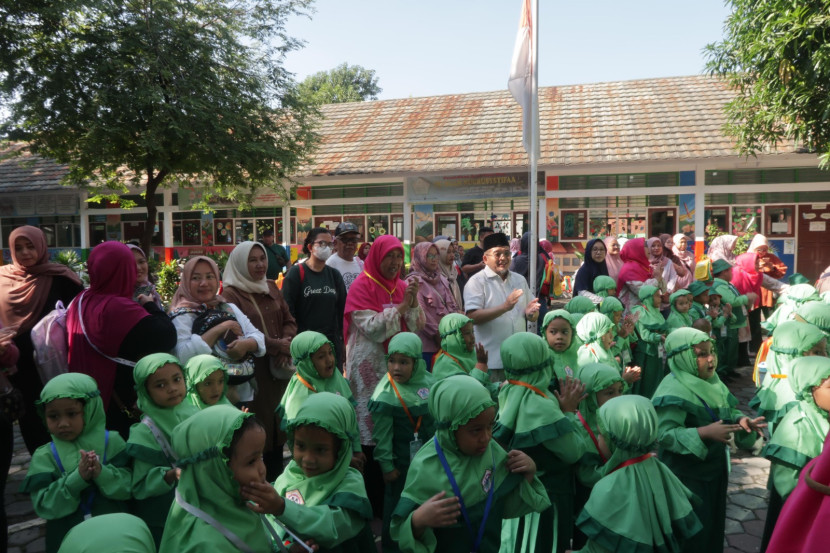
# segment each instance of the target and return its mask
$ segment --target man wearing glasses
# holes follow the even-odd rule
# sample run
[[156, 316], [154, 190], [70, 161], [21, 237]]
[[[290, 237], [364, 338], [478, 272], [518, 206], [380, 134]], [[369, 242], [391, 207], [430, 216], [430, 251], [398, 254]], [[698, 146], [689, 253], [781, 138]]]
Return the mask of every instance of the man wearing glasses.
[[530, 291], [526, 278], [508, 269], [512, 261], [507, 234], [499, 233], [488, 235], [482, 242], [484, 269], [473, 275], [466, 284], [464, 291], [464, 302], [467, 316], [473, 320], [476, 342], [483, 344], [488, 353], [488, 361], [489, 373], [493, 381], [503, 380], [503, 366], [500, 354], [500, 344], [514, 333], [526, 331], [528, 321], [533, 322], [537, 320], [539, 313], [539, 302]]
[[347, 290], [358, 276], [363, 270], [363, 262], [358, 258], [355, 255], [360, 237], [358, 227], [353, 223], [346, 221], [341, 223], [336, 227], [334, 235], [334, 245], [335, 253], [328, 258], [326, 264], [340, 272]]

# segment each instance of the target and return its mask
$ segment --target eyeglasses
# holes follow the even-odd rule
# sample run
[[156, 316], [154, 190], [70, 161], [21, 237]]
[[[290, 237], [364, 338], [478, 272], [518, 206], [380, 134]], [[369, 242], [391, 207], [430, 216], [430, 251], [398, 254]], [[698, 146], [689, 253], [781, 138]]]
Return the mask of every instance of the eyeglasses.
[[592, 251], [592, 253], [603, 253], [606, 251], [605, 248], [594, 248], [590, 251]]
[[348, 245], [355, 245], [359, 242], [358, 241], [357, 239], [344, 239], [340, 238], [342, 239], [337, 239], [342, 243]]
[[320, 247], [330, 247], [332, 244], [332, 242], [323, 241], [322, 240], [320, 241], [316, 241], [312, 243]]
[[509, 250], [504, 250], [500, 251], [492, 251], [487, 254], [497, 259], [499, 259], [510, 258], [511, 254]]
[[430, 254], [426, 255], [426, 257], [427, 260], [434, 260], [438, 259], [438, 255], [434, 254]]

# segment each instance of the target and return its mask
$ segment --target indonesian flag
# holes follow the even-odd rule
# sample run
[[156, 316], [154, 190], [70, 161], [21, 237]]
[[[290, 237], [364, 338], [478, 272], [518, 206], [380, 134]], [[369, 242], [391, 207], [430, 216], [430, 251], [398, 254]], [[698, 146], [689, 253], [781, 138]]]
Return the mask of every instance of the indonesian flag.
[[[523, 109], [523, 146], [529, 155], [531, 151], [531, 137], [535, 127], [532, 123], [533, 115], [532, 103], [533, 89], [533, 74], [534, 70], [533, 57], [535, 46], [533, 16], [531, 9], [531, 0], [523, 0], [518, 32], [515, 43], [508, 83], [508, 88], [515, 99]], [[540, 154], [538, 140], [536, 140], [536, 155]]]

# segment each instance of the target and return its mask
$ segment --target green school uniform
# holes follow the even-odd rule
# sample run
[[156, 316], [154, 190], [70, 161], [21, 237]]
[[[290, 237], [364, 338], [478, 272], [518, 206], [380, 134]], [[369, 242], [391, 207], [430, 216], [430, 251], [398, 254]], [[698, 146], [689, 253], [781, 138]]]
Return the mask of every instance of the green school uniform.
[[217, 370], [221, 370], [224, 375], [224, 389], [221, 397], [215, 405], [233, 405], [227, 398], [229, 376], [225, 366], [216, 356], [205, 354], [200, 354], [189, 359], [185, 366], [185, 372], [187, 383], [188, 396], [187, 399], [190, 404], [201, 410], [209, 407], [202, 400], [197, 389], [197, 385], [204, 381]]
[[688, 313], [691, 318], [692, 322], [693, 322], [699, 319], [703, 319], [708, 320], [711, 324], [711, 317], [709, 316], [705, 305], [693, 299], [692, 304]]
[[601, 337], [613, 329], [614, 325], [610, 318], [601, 313], [588, 313], [577, 323], [577, 335], [582, 343], [578, 350], [578, 363], [580, 367], [592, 363], [602, 363], [616, 367], [621, 374], [622, 367], [613, 356], [610, 350], [604, 349]]
[[691, 295], [689, 291], [684, 289], [673, 293], [670, 297], [671, 308], [671, 312], [669, 316], [666, 320], [667, 330], [669, 333], [678, 328], [691, 327], [694, 319], [690, 313], [691, 312], [681, 313], [676, 309], [676, 300], [682, 296]]
[[528, 454], [536, 463], [537, 473], [553, 506], [538, 514], [532, 514], [506, 525], [505, 532], [512, 537], [503, 536], [503, 541], [510, 540], [514, 545], [513, 551], [565, 551], [569, 546], [573, 526], [574, 482], [575, 465], [586, 452], [587, 447], [577, 430], [578, 424], [574, 413], [562, 414], [555, 396], [544, 389], [551, 379], [552, 369], [548, 359], [548, 348], [544, 339], [534, 334], [521, 332], [507, 338], [500, 347], [507, 380], [499, 394], [499, 411], [492, 435], [506, 450], [519, 449]]
[[662, 380], [665, 373], [665, 368], [663, 362], [663, 337], [666, 332], [666, 321], [658, 309], [654, 307], [651, 300], [654, 294], [658, 291], [657, 287], [650, 285], [645, 285], [640, 288], [638, 295], [643, 304], [635, 306], [630, 310], [634, 315], [639, 314], [639, 318], [636, 323], [636, 329], [638, 336], [638, 341], [634, 357], [634, 364], [642, 369], [641, 379], [634, 383], [632, 388], [634, 393], [650, 398]]
[[817, 327], [824, 333], [826, 337], [830, 337], [830, 305], [821, 302], [813, 301], [800, 306], [797, 310], [795, 316], [795, 320], [809, 323]]
[[[618, 332], [620, 326], [615, 324], [613, 329], [614, 337], [614, 343], [610, 349], [611, 355], [620, 359], [620, 365], [624, 368], [632, 363], [633, 358], [631, 350], [632, 346], [632, 340], [636, 344], [636, 335], [633, 333], [625, 337], [621, 337]], [[608, 297], [603, 300], [599, 307], [599, 312], [604, 314], [612, 320], [615, 313], [624, 311], [624, 307], [620, 301], [615, 297]]]
[[[459, 375], [446, 378], [436, 383], [430, 394], [429, 409], [436, 422], [436, 436], [421, 448], [411, 463], [404, 490], [393, 514], [391, 534], [403, 550], [419, 553], [473, 551], [473, 536], [483, 527], [483, 536], [478, 550], [482, 553], [499, 551], [503, 519], [520, 517], [530, 512], [540, 512], [551, 506], [544, 487], [536, 476], [529, 482], [523, 474], [511, 473], [506, 468], [507, 452], [496, 442], [491, 440], [483, 454], [475, 456], [467, 456], [458, 449], [454, 434], [456, 430], [486, 409], [495, 405], [486, 389], [467, 377]], [[427, 528], [421, 538], [416, 538], [412, 530], [412, 513], [421, 505], [442, 490], [449, 496], [457, 496], [438, 454], [439, 448], [446, 460], [448, 469], [456, 482], [470, 522], [470, 531], [463, 516], [452, 526], [441, 528]], [[482, 526], [485, 508], [490, 494], [492, 498], [488, 518]]]
[[581, 343], [576, 333], [576, 324], [573, 320], [573, 317], [565, 309], [556, 309], [548, 312], [544, 318], [542, 328], [542, 336], [546, 336], [547, 328], [552, 321], [560, 318], [566, 321], [570, 326], [571, 338], [571, 342], [568, 348], [562, 352], [557, 352], [549, 347], [549, 354], [553, 364], [552, 367], [553, 371], [551, 387], [552, 390], [557, 379], [565, 379], [568, 377], [574, 377], [579, 368], [578, 357], [578, 350]]
[[[117, 432], [105, 430], [105, 413], [97, 384], [92, 377], [78, 373], [66, 373], [51, 379], [44, 387], [35, 405], [42, 417], [46, 405], [53, 400], [63, 398], [83, 400], [83, 431], [74, 441], [64, 441], [53, 435], [53, 441], [38, 448], [33, 454], [27, 474], [20, 488], [21, 493], [30, 493], [35, 513], [46, 520], [46, 552], [53, 553], [57, 551], [65, 535], [88, 515], [94, 516], [127, 511], [126, 500], [130, 499], [130, 474], [124, 441]], [[95, 480], [85, 481], [79, 474], [80, 450], [97, 452], [101, 462], [101, 472]]]
[[380, 465], [382, 472], [388, 473], [397, 469], [400, 474], [396, 480], [386, 483], [384, 492], [383, 551], [393, 552], [398, 550], [397, 545], [391, 538], [389, 531], [392, 512], [403, 489], [410, 461], [410, 449], [412, 442], [416, 439], [423, 443], [429, 440], [434, 433], [434, 422], [428, 410], [429, 391], [435, 381], [433, 375], [426, 370], [426, 364], [422, 356], [422, 341], [415, 333], [403, 332], [393, 337], [389, 342], [387, 358], [394, 353], [400, 353], [414, 359], [414, 368], [411, 378], [405, 383], [396, 383], [393, 388], [388, 372], [379, 382], [368, 404], [374, 425], [372, 435], [375, 444], [374, 458]]
[[587, 296], [577, 296], [568, 301], [564, 306], [565, 310], [571, 314], [574, 324], [577, 324], [578, 322], [585, 314], [596, 311], [596, 306]]
[[160, 544], [169, 509], [174, 499], [175, 481], [169, 485], [164, 479], [165, 474], [174, 466], [177, 460], [170, 444], [170, 436], [177, 425], [199, 411], [184, 398], [176, 407], [168, 408], [159, 407], [153, 401], [146, 388], [146, 380], [161, 367], [167, 364], [173, 364], [180, 367], [184, 376], [184, 370], [176, 357], [161, 352], [143, 357], [134, 367], [133, 376], [136, 383], [137, 404], [143, 415], [142, 420], [131, 427], [126, 449], [127, 454], [132, 458], [132, 494], [135, 499], [133, 506], [133, 512], [147, 523], [154, 537], [156, 545]]
[[[727, 453], [727, 445], [716, 441], [703, 442], [698, 433], [698, 428], [710, 424], [716, 420], [736, 421], [745, 415], [735, 408], [737, 401], [715, 373], [707, 381], [698, 377], [697, 361], [693, 346], [710, 340], [706, 333], [690, 328], [681, 328], [670, 334], [666, 341], [670, 374], [662, 381], [653, 398], [659, 421], [659, 457], [685, 485], [703, 501], [694, 508], [704, 529], [685, 544], [682, 550], [695, 553], [721, 551], [724, 539], [729, 460]], [[738, 447], [751, 447], [756, 438], [756, 434], [741, 431], [734, 433]]]
[[100, 553], [106, 551], [114, 551], [120, 553], [156, 553], [156, 546], [151, 533], [145, 522], [136, 516], [125, 513], [115, 513], [92, 517], [71, 529], [62, 542], [58, 553]]
[[336, 436], [341, 442], [333, 469], [325, 473], [310, 477], [306, 476], [299, 465], [292, 460], [274, 484], [277, 493], [285, 499], [285, 510], [277, 519], [305, 540], [313, 539], [320, 547], [319, 552], [358, 553], [375, 550], [374, 540], [368, 523], [372, 518], [372, 509], [367, 496], [362, 475], [349, 465], [353, 454], [348, 442], [356, 440], [359, 434], [354, 408], [344, 397], [322, 392], [306, 398], [293, 419], [289, 420], [287, 426], [289, 447], [293, 449], [294, 432], [298, 426], [316, 426]]
[[468, 351], [460, 329], [473, 320], [462, 314], [452, 313], [443, 317], [439, 323], [439, 334], [441, 338], [441, 348], [434, 357], [432, 372], [435, 382], [451, 376], [460, 374], [470, 376], [487, 388], [494, 400], [498, 394], [498, 383], [491, 382], [487, 373], [475, 368], [477, 360], [475, 351]]
[[712, 292], [721, 296], [722, 304], [730, 304], [732, 308], [732, 319], [723, 325], [727, 328], [726, 334], [721, 333], [718, 340], [719, 360], [718, 373], [722, 375], [728, 375], [737, 367], [738, 353], [738, 330], [746, 325], [747, 316], [745, 310], [749, 302], [747, 295], [741, 295], [732, 283], [719, 278], [715, 278], [712, 287]]
[[612, 278], [606, 275], [601, 275], [594, 278], [593, 287], [594, 294], [602, 298], [609, 297], [607, 291], [610, 289], [616, 290], [616, 281]]
[[602, 478], [596, 485], [578, 520], [579, 527], [588, 535], [589, 540], [579, 553], [634, 553], [647, 551], [680, 552], [683, 545], [693, 536], [701, 532], [702, 526], [692, 507], [693, 495], [665, 465], [651, 454], [658, 437], [658, 417], [649, 400], [638, 396], [624, 396], [611, 399], [599, 409], [598, 424], [611, 452], [611, 457], [605, 465]]
[[798, 284], [789, 287], [786, 291], [784, 291], [778, 301], [778, 306], [769, 318], [761, 323], [761, 326], [769, 332], [772, 333], [778, 325], [785, 321], [792, 320], [795, 313], [801, 306], [811, 302], [817, 302], [821, 299], [815, 288], [809, 284]]

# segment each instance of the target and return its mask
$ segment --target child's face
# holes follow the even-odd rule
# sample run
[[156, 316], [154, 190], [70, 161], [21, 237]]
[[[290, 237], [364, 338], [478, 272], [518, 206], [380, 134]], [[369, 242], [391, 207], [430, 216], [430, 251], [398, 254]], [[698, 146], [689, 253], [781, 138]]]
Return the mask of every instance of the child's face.
[[326, 473], [334, 468], [337, 457], [337, 441], [334, 435], [320, 427], [311, 425], [305, 425], [296, 427], [294, 434], [294, 443], [292, 452], [294, 461], [299, 465], [305, 476], [311, 477]]
[[389, 356], [387, 363], [387, 368], [393, 380], [397, 383], [403, 384], [409, 381], [413, 373], [415, 361], [412, 357], [407, 356], [401, 353], [394, 353]]
[[80, 400], [69, 398], [59, 398], [51, 401], [45, 405], [44, 413], [48, 430], [52, 435], [63, 441], [73, 441], [82, 433], [84, 426], [84, 403]]
[[830, 379], [824, 379], [820, 386], [813, 387], [812, 394], [814, 401], [819, 408], [825, 411], [830, 411]]
[[723, 271], [717, 275], [715, 275], [716, 277], [728, 282], [731, 282], [733, 275], [733, 271], [731, 267], [728, 269]]
[[708, 298], [708, 304], [712, 307], [716, 307], [714, 308], [720, 307], [721, 303], [721, 296], [719, 295], [712, 295], [710, 294]]
[[692, 297], [688, 295], [684, 295], [679, 297], [675, 300], [675, 309], [680, 313], [686, 313], [689, 311], [691, 304], [690, 298]]
[[330, 378], [333, 374], [335, 367], [335, 358], [330, 343], [326, 343], [312, 354], [311, 357], [312, 363], [320, 378], [325, 379]]
[[492, 437], [492, 430], [496, 412], [494, 407], [489, 407], [483, 411], [477, 416], [458, 428], [454, 434], [459, 450], [465, 455], [474, 457], [483, 455], [487, 449]]
[[617, 289], [615, 288], [610, 288], [606, 290], [607, 295], [610, 297], [616, 297], [617, 293]]
[[827, 350], [826, 352], [827, 344], [827, 340], [828, 339], [824, 338], [813, 346], [807, 351], [802, 356], [816, 356], [827, 357]]
[[475, 347], [475, 338], [473, 326], [473, 322], [468, 322], [461, 328], [460, 332], [462, 337], [464, 341], [465, 346], [468, 352], [472, 352]]
[[616, 311], [612, 313], [611, 317], [612, 321], [615, 325], [619, 324], [622, 319], [622, 316], [623, 312], [621, 311]]
[[613, 335], [611, 330], [610, 330], [600, 337], [602, 348], [609, 351], [614, 340]]
[[167, 363], [150, 375], [145, 382], [145, 387], [155, 405], [166, 408], [178, 406], [184, 398], [186, 393], [186, 386], [184, 377], [181, 368], [177, 365], [171, 363]]
[[217, 369], [201, 382], [196, 384], [196, 389], [202, 402], [210, 406], [215, 405], [221, 399], [224, 389], [225, 382], [224, 373], [221, 369]]
[[264, 482], [266, 478], [266, 468], [263, 460], [263, 456], [266, 440], [266, 433], [260, 426], [250, 426], [242, 435], [236, 443], [228, 462], [228, 466], [232, 472], [234, 480], [242, 486], [255, 482]]
[[556, 318], [551, 321], [545, 332], [546, 339], [550, 347], [555, 351], [559, 353], [566, 351], [570, 347], [572, 340], [572, 330], [570, 325], [564, 318]]
[[623, 386], [623, 382], [615, 382], [615, 383], [597, 392], [596, 393], [596, 400], [599, 408], [612, 398], [622, 395]]
[[697, 303], [704, 305], [708, 303], [709, 303], [709, 292], [708, 290], [698, 295], [694, 298]]
[[693, 346], [697, 362], [697, 369], [699, 378], [706, 380], [710, 378], [714, 374], [717, 363], [717, 359], [713, 351], [712, 342], [706, 341]]
[[662, 301], [662, 296], [660, 291], [659, 290], [654, 293], [654, 294], [652, 298], [652, 304], [654, 308], [659, 309], [661, 305]]

